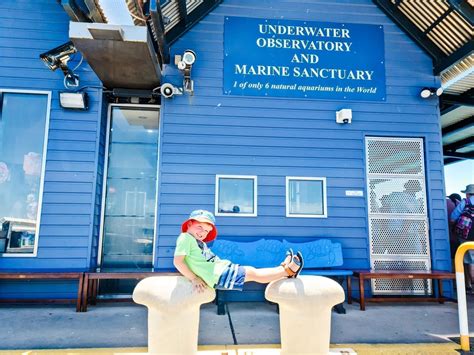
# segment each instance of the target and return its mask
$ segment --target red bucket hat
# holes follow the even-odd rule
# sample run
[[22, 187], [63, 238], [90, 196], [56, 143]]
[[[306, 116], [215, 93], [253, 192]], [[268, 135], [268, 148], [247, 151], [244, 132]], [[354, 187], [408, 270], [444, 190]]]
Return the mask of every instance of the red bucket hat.
[[210, 212], [205, 210], [196, 210], [191, 212], [190, 216], [188, 218], [182, 225], [181, 229], [183, 233], [188, 231], [188, 221], [193, 220], [200, 222], [207, 223], [213, 226], [213, 228], [206, 237], [203, 241], [206, 243], [213, 241], [217, 235], [217, 229], [215, 225], [215, 219], [214, 215]]

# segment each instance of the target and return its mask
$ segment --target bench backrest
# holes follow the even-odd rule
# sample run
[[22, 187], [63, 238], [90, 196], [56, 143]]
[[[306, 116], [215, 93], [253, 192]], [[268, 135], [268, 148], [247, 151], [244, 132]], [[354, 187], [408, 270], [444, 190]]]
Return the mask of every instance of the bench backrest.
[[304, 257], [305, 263], [305, 268], [322, 268], [342, 266], [343, 264], [342, 248], [340, 243], [332, 243], [330, 240], [322, 239], [298, 243], [285, 240], [269, 239], [262, 239], [252, 242], [240, 242], [222, 239], [217, 239], [210, 247], [213, 252], [221, 259], [227, 259], [237, 264], [252, 266], [260, 268], [277, 266], [284, 260], [286, 251], [291, 248], [295, 251], [301, 251]]

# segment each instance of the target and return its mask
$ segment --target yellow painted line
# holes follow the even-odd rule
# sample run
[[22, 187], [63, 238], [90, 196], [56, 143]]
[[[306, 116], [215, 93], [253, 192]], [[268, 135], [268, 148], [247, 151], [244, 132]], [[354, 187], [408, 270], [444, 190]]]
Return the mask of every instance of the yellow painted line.
[[43, 355], [47, 354], [62, 355], [90, 354], [103, 355], [107, 355], [120, 354], [125, 355], [138, 354], [140, 355], [147, 354], [147, 347], [142, 347], [140, 348], [99, 348], [77, 349], [56, 349], [34, 350], [6, 350], [0, 351], [0, 355]]
[[[460, 345], [455, 343], [443, 343], [439, 344], [353, 344], [343, 346], [345, 347], [350, 347], [359, 355], [416, 355], [459, 355]], [[336, 347], [343, 347], [342, 344]]]
[[[439, 343], [435, 344], [331, 344], [331, 350], [342, 349], [351, 349], [359, 355], [449, 355], [459, 355], [460, 345], [453, 343]], [[0, 350], [0, 355], [43, 355], [47, 354], [60, 355], [80, 355], [84, 354], [105, 355], [142, 355], [147, 354], [147, 348], [93, 348], [89, 349], [29, 350]], [[199, 346], [198, 355], [280, 355], [280, 345], [268, 344], [262, 345], [217, 345]]]

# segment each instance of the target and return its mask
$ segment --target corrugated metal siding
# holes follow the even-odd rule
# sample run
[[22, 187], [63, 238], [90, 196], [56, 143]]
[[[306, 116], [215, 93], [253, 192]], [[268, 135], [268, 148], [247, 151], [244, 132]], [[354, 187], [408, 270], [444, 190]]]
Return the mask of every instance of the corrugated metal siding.
[[[0, 1], [0, 88], [52, 91], [49, 137], [38, 254], [35, 258], [0, 258], [0, 269], [37, 269], [41, 268], [56, 269], [76, 268], [85, 269], [90, 265], [96, 184], [98, 159], [96, 152], [99, 144], [98, 140], [101, 108], [101, 89], [87, 89], [90, 99], [90, 109], [84, 113], [60, 109], [58, 98], [58, 91], [63, 90], [63, 75], [60, 71], [52, 72], [46, 68], [39, 58], [39, 54], [68, 41], [68, 27], [69, 19], [58, 2], [47, 0]], [[20, 283], [1, 283], [0, 298], [29, 297], [76, 297], [77, 282], [43, 283], [30, 282]], [[96, 76], [85, 62], [77, 71], [81, 79], [81, 86], [101, 86]], [[71, 64], [74, 67], [80, 56]]]
[[[188, 48], [197, 52], [197, 61], [192, 70], [195, 87], [194, 97], [183, 96], [163, 101], [163, 119], [157, 267], [171, 267], [174, 248], [180, 224], [194, 207], [214, 210], [215, 174], [258, 175], [258, 218], [217, 217], [220, 236], [230, 238], [286, 237], [297, 240], [305, 237], [326, 238], [342, 243], [346, 269], [369, 268], [368, 232], [366, 198], [345, 197], [345, 190], [365, 190], [364, 136], [381, 136], [421, 137], [425, 139], [428, 198], [433, 269], [450, 269], [450, 262], [444, 194], [442, 151], [437, 100], [420, 100], [419, 91], [422, 86], [435, 86], [431, 59], [370, 1], [266, 1], [234, 0], [225, 2], [175, 43], [171, 54], [180, 54]], [[386, 102], [369, 102], [223, 96], [224, 16], [230, 16], [373, 24], [384, 25], [387, 97]], [[327, 177], [328, 219], [285, 218], [285, 179], [286, 175]], [[353, 108], [352, 124], [343, 126], [335, 124], [335, 111], [343, 108]], [[167, 66], [165, 80], [179, 85], [182, 78], [173, 67]]]

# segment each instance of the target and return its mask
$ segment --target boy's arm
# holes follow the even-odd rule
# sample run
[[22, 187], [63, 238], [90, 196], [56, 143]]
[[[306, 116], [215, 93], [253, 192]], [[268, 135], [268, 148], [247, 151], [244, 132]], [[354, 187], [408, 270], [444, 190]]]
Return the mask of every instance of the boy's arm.
[[179, 272], [185, 277], [189, 280], [191, 281], [193, 288], [199, 292], [203, 292], [207, 287], [206, 283], [199, 277], [191, 271], [187, 265], [184, 261], [185, 256], [183, 255], [175, 255], [173, 261], [174, 265]]

